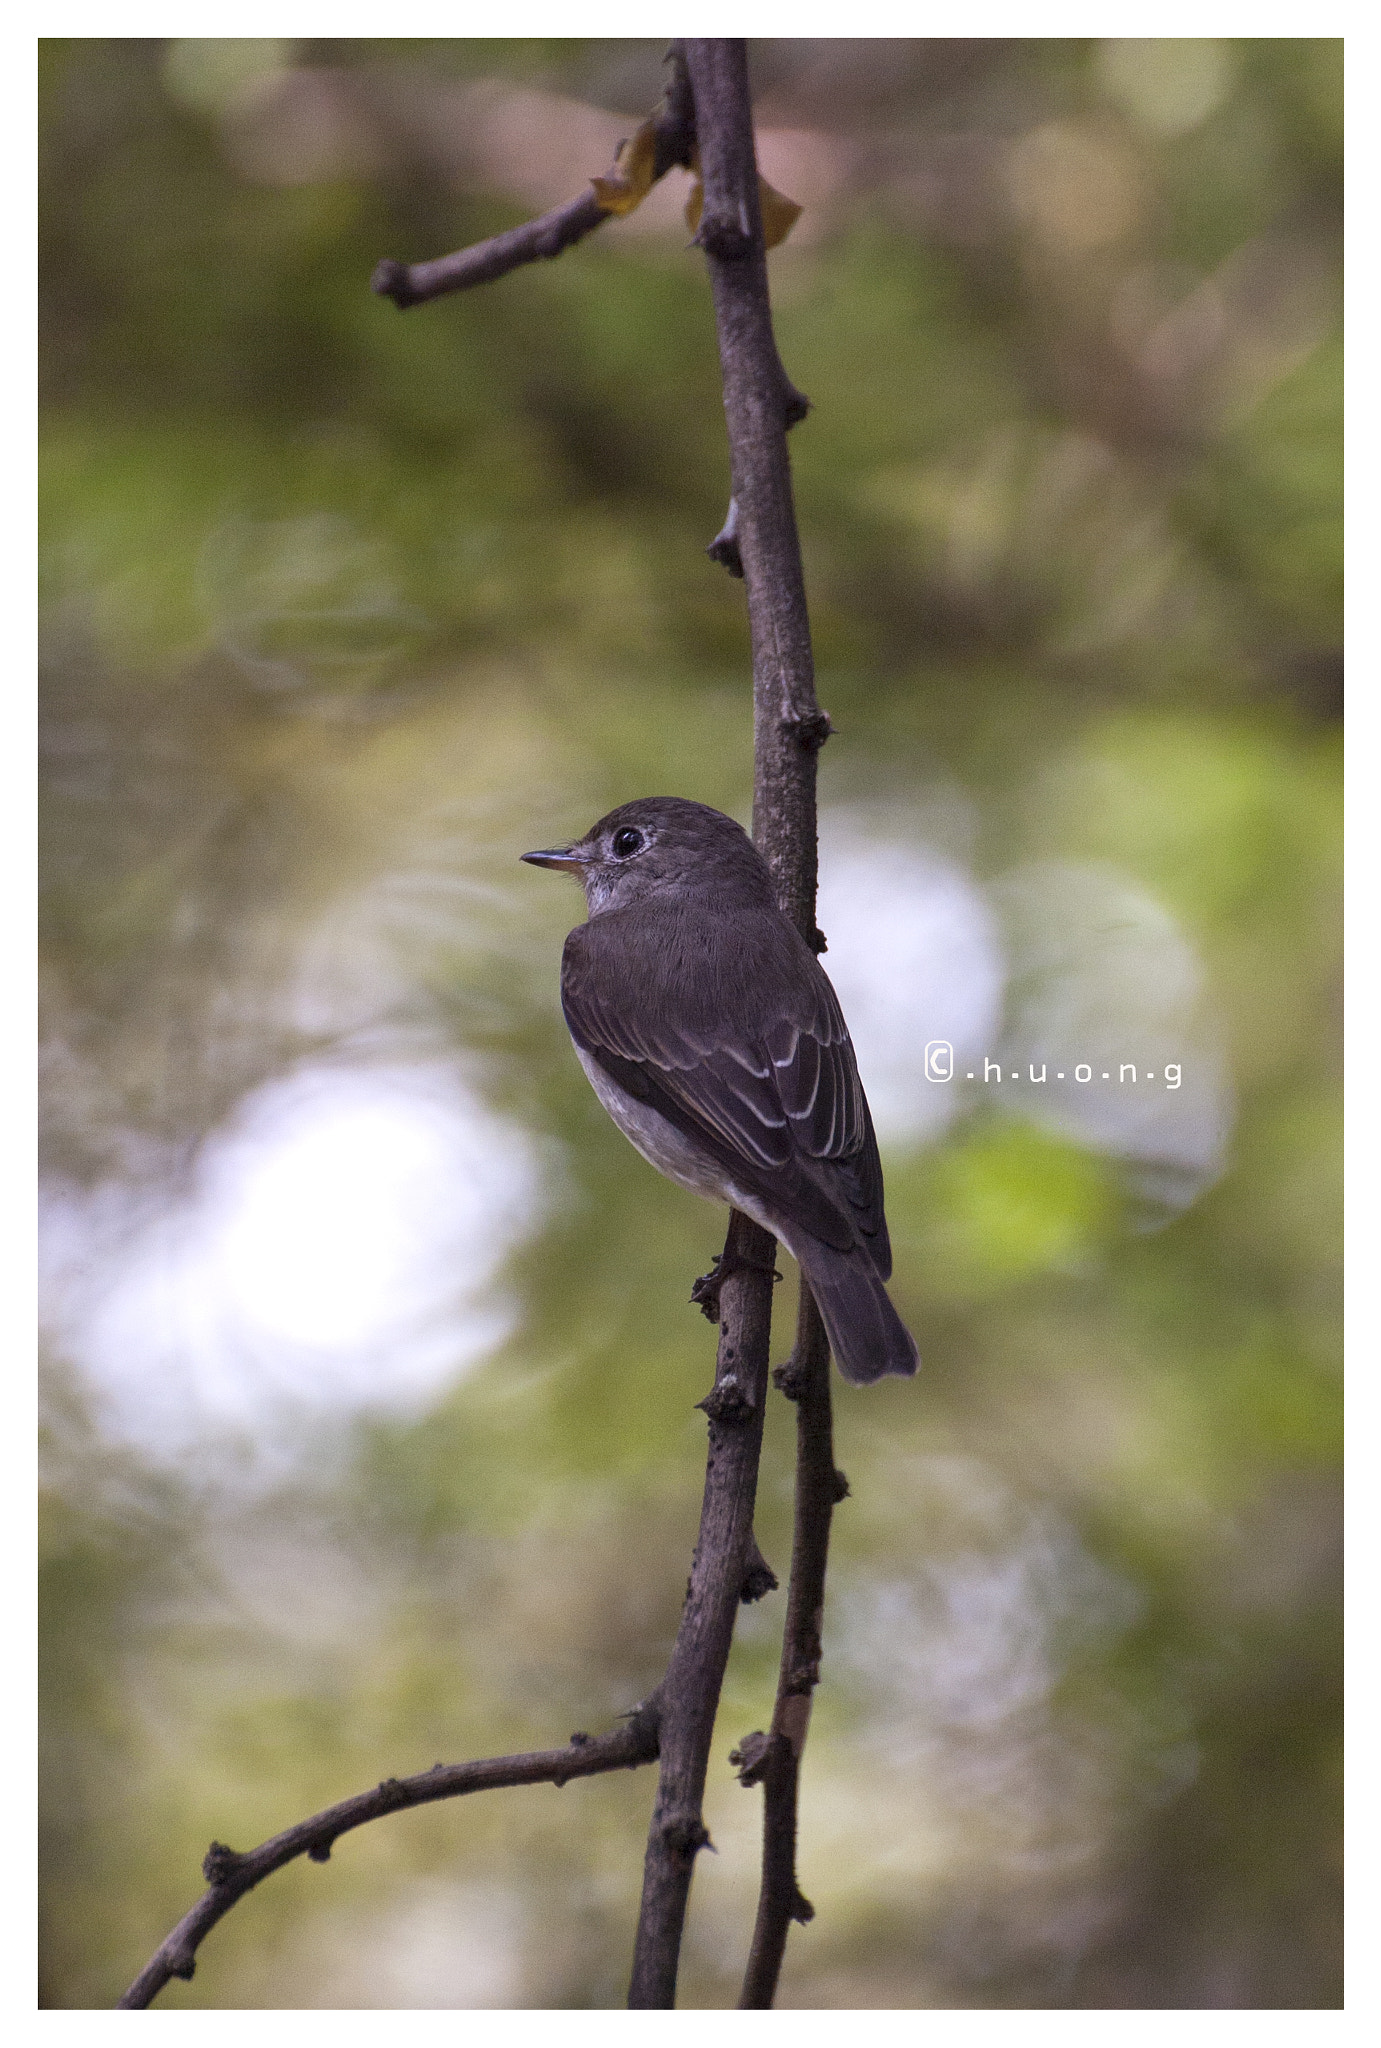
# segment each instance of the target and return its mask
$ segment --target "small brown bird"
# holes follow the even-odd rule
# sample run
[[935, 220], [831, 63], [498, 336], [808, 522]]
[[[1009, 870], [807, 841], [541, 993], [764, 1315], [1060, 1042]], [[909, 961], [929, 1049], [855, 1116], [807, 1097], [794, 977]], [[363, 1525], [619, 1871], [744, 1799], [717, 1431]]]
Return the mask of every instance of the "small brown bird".
[[786, 1244], [809, 1282], [842, 1374], [856, 1383], [917, 1370], [917, 1348], [885, 1292], [892, 1267], [880, 1163], [871, 1118], [838, 999], [815, 955], [779, 907], [770, 871], [743, 829], [726, 815], [695, 802], [662, 796], [630, 802], [607, 814], [571, 847], [526, 853], [524, 861], [578, 875], [585, 889], [590, 918], [567, 937], [562, 962], [562, 1005], [581, 1065], [612, 1119], [648, 1161], [680, 1186], [745, 1212]]

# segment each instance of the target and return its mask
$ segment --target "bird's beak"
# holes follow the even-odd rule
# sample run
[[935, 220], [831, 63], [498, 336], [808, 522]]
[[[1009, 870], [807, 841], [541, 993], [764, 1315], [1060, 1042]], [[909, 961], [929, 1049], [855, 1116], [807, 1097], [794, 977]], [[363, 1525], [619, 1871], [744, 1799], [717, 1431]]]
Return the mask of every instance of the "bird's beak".
[[559, 871], [578, 874], [594, 857], [578, 844], [569, 848], [541, 850], [524, 853], [521, 858], [524, 862]]

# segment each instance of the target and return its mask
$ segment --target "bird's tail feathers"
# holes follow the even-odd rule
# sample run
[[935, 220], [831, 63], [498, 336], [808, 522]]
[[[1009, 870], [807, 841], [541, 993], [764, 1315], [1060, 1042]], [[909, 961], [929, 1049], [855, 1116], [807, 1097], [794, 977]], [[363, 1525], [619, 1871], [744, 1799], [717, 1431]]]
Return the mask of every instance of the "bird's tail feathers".
[[914, 1375], [919, 1364], [918, 1347], [893, 1307], [883, 1282], [862, 1246], [843, 1253], [815, 1238], [790, 1246], [809, 1284], [824, 1323], [835, 1359], [844, 1378], [855, 1384], [868, 1384], [887, 1374]]

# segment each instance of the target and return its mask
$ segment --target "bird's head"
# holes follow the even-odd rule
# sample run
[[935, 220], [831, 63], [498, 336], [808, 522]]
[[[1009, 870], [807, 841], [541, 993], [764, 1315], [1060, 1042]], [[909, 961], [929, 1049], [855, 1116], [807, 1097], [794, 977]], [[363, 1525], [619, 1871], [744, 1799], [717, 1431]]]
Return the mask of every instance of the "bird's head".
[[582, 881], [591, 917], [622, 908], [665, 892], [707, 894], [724, 905], [775, 904], [777, 899], [770, 873], [748, 836], [733, 819], [705, 805], [671, 796], [635, 800], [609, 812], [569, 847], [528, 852], [520, 857], [529, 863], [573, 874]]

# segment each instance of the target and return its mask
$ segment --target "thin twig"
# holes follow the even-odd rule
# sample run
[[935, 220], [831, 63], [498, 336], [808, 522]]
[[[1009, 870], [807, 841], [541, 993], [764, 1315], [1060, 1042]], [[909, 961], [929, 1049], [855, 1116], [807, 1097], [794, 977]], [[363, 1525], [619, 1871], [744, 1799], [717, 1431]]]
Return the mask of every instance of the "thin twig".
[[[531, 221], [446, 256], [410, 265], [389, 257], [379, 261], [370, 283], [374, 293], [391, 298], [400, 311], [450, 293], [489, 282], [533, 261], [554, 258], [612, 217], [591, 188]], [[696, 142], [690, 94], [685, 71], [674, 44], [669, 54], [671, 73], [665, 99], [653, 119], [654, 148], [653, 183], [676, 165], [688, 166]]]
[[833, 1462], [829, 1345], [812, 1296], [802, 1284], [796, 1348], [789, 1363], [773, 1374], [777, 1384], [797, 1406], [797, 1450], [793, 1550], [778, 1688], [770, 1733], [748, 1738], [735, 1753], [743, 1783], [764, 1785], [764, 1826], [762, 1875], [757, 1916], [739, 2007], [767, 2009], [772, 2004], [790, 1925], [811, 1920], [814, 1909], [800, 1891], [796, 1867], [797, 1800], [801, 1760], [808, 1731], [812, 1693], [820, 1674], [822, 1615], [832, 1512], [848, 1488]]
[[304, 1854], [314, 1861], [325, 1862], [340, 1835], [389, 1813], [477, 1791], [537, 1783], [565, 1784], [571, 1779], [646, 1764], [658, 1756], [660, 1687], [614, 1730], [597, 1738], [577, 1733], [564, 1748], [434, 1767], [413, 1777], [386, 1779], [376, 1787], [325, 1809], [242, 1854], [213, 1841], [202, 1866], [209, 1889], [175, 1927], [121, 1999], [119, 2008], [143, 2010], [172, 1978], [191, 1979], [197, 1950], [206, 1935], [242, 1896], [268, 1876]]

